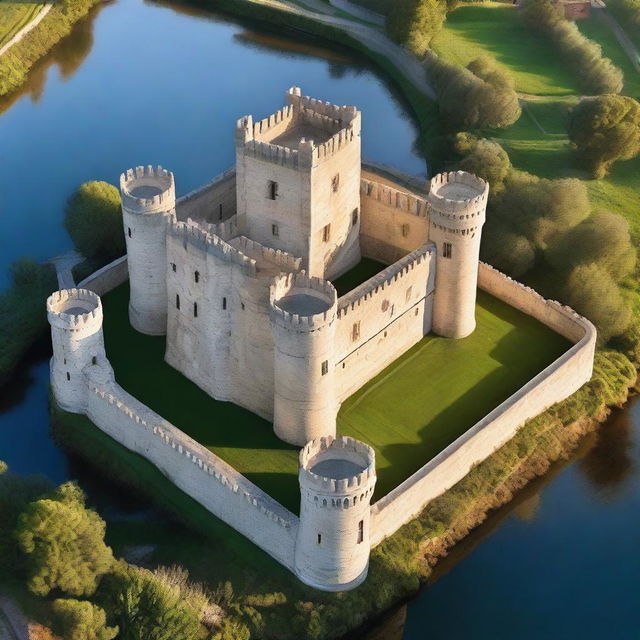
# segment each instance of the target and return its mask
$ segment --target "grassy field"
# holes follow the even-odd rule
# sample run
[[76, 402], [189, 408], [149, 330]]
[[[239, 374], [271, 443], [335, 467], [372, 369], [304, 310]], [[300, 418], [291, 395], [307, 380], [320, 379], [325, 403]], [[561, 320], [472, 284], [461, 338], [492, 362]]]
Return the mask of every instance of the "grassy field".
[[17, 32], [34, 19], [44, 5], [44, 3], [11, 2], [6, 0], [0, 0], [0, 47], [7, 43]]
[[444, 28], [432, 42], [433, 50], [447, 61], [466, 66], [471, 60], [484, 53], [494, 58], [512, 72], [518, 92], [540, 95], [560, 96], [574, 94], [579, 91], [574, 76], [566, 66], [562, 64], [554, 50], [541, 36], [533, 33], [520, 22], [515, 6], [487, 1], [481, 4], [463, 4], [448, 15]]
[[[566, 341], [538, 323], [483, 293], [478, 302], [478, 327], [472, 336], [458, 342], [429, 336], [364, 387], [344, 404], [338, 418], [338, 432], [353, 435], [369, 443], [376, 449], [378, 474], [377, 497], [382, 496], [426, 462], [548, 364], [567, 348]], [[164, 338], [144, 336], [132, 330], [127, 319], [128, 287], [124, 285], [104, 297], [106, 349], [120, 384], [133, 395], [228, 462], [292, 511], [297, 512], [299, 499], [297, 483], [297, 450], [276, 439], [269, 422], [231, 403], [216, 401], [164, 362]]]

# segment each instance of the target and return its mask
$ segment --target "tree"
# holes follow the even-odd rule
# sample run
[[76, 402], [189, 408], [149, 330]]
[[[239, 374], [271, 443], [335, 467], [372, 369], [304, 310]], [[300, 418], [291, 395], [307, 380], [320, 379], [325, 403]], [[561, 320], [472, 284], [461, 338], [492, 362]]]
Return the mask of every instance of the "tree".
[[68, 200], [66, 208], [64, 224], [74, 243], [79, 252], [85, 257], [107, 262], [119, 257], [125, 253], [125, 244], [123, 228], [120, 197], [117, 188], [105, 182], [92, 181], [81, 184]]
[[640, 153], [640, 103], [630, 97], [614, 95], [604, 95], [581, 100], [571, 113], [569, 125], [569, 137], [576, 148], [579, 157], [596, 178], [601, 178], [609, 171], [614, 162], [633, 158]]
[[111, 640], [117, 636], [119, 627], [108, 627], [106, 621], [106, 614], [103, 609], [87, 601], [81, 601], [73, 599], [56, 599], [52, 604], [52, 610], [54, 617], [54, 632], [67, 640]]
[[575, 266], [593, 263], [606, 270], [615, 281], [619, 281], [634, 270], [637, 257], [631, 238], [627, 221], [621, 216], [609, 213], [599, 213], [589, 218], [560, 236], [550, 247], [547, 253], [547, 260], [558, 270], [565, 271]]
[[459, 134], [456, 138], [456, 150], [464, 156], [458, 165], [460, 169], [481, 177], [490, 184], [490, 191], [493, 196], [499, 193], [504, 189], [504, 182], [511, 170], [511, 163], [508, 155], [498, 143], [485, 139], [478, 139], [468, 134]]
[[433, 38], [441, 29], [446, 16], [447, 3], [440, 0], [396, 0], [386, 20], [386, 28], [390, 37], [397, 42], [404, 45], [416, 55], [421, 56], [425, 54]]
[[186, 601], [181, 598], [179, 588], [170, 586], [147, 570], [123, 563], [115, 566], [114, 572], [105, 579], [103, 591], [109, 604], [109, 611], [113, 613], [120, 629], [119, 640], [192, 640], [197, 637], [200, 625], [197, 613]]
[[514, 278], [518, 278], [526, 274], [535, 264], [535, 249], [527, 238], [507, 230], [503, 226], [487, 224], [484, 231], [481, 247], [483, 259], [499, 270]]
[[26, 556], [29, 574], [28, 585], [32, 592], [39, 595], [47, 595], [51, 590], [58, 589], [73, 596], [88, 596], [93, 594], [102, 576], [110, 570], [113, 564], [113, 556], [110, 548], [104, 543], [105, 523], [94, 511], [86, 508], [83, 492], [74, 483], [67, 483], [58, 488], [49, 496], [31, 503], [19, 519], [16, 535], [21, 549]]
[[563, 287], [563, 300], [579, 313], [585, 316], [594, 323], [598, 331], [599, 344], [605, 344], [611, 337], [623, 334], [629, 325], [632, 318], [632, 314], [621, 294], [619, 287], [609, 273], [597, 264], [577, 265], [570, 273]]

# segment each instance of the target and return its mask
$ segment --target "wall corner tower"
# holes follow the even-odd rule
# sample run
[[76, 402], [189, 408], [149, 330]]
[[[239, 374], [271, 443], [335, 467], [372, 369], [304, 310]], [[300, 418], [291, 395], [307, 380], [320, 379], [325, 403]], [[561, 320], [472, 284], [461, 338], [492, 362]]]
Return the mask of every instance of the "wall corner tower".
[[120, 178], [124, 230], [127, 248], [130, 289], [129, 316], [131, 324], [139, 332], [150, 335], [162, 335], [166, 334], [167, 314], [167, 297], [166, 274], [167, 269], [166, 238], [168, 222], [175, 219], [175, 186], [173, 174], [161, 167], [141, 166], [124, 172]]
[[428, 199], [429, 221], [429, 239], [436, 245], [436, 264], [435, 289], [432, 331], [441, 336], [451, 338], [463, 338], [475, 330], [475, 311], [481, 231], [485, 220], [489, 185], [483, 180], [469, 173], [459, 171], [439, 174], [432, 179]]
[[295, 549], [294, 565], [296, 574], [306, 584], [325, 591], [339, 591], [351, 589], [362, 583], [367, 575], [370, 551], [370, 504], [376, 483], [375, 454], [371, 447], [357, 440], [347, 437], [324, 437], [308, 443], [301, 451], [299, 458], [299, 479], [301, 495], [300, 520]]

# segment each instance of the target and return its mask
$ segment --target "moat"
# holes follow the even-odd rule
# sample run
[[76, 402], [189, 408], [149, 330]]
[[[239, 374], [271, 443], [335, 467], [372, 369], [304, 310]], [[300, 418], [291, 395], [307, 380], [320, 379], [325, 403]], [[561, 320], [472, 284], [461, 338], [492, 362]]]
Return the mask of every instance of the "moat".
[[[0, 237], [4, 238], [3, 267], [22, 254], [44, 258], [70, 246], [60, 222], [64, 199], [77, 183], [95, 176], [114, 182], [123, 166], [172, 157], [172, 168], [194, 184], [182, 184], [183, 193], [232, 164], [231, 146], [223, 143], [237, 114], [252, 111], [268, 112], [284, 88], [304, 77], [305, 90], [342, 102], [358, 102], [368, 115], [371, 134], [363, 137], [365, 157], [415, 173], [424, 173], [424, 162], [411, 151], [416, 129], [383, 80], [343, 53], [330, 54], [312, 46], [256, 35], [226, 21], [191, 17], [155, 5], [121, 1], [98, 12], [58, 53], [65, 78], [54, 65], [48, 69], [44, 86], [31, 86], [36, 102], [24, 95], [0, 117], [0, 134], [11, 154], [11, 162], [4, 154], [2, 178], [3, 210]], [[404, 638], [441, 637], [597, 637], [631, 638], [637, 590], [632, 581], [640, 571], [633, 539], [640, 509], [638, 482], [640, 411], [634, 406], [617, 415], [583, 446], [574, 465], [558, 468], [464, 542], [444, 566], [442, 574], [488, 533], [492, 535], [410, 606]], [[38, 361], [5, 394], [0, 422], [0, 455], [17, 471], [43, 471], [59, 482], [68, 477], [79, 477], [100, 510], [138, 518], [146, 516], [139, 505], [129, 505], [124, 497], [91, 480], [91, 470], [66, 457], [49, 441], [46, 401], [48, 374], [45, 362]], [[141, 50], [129, 35], [152, 16], [156, 27], [151, 47]], [[141, 89], [136, 64], [152, 69]], [[132, 128], [130, 122], [146, 122], [146, 127]], [[262, 79], [260, 92], [249, 87]], [[34, 147], [23, 143], [27, 132]], [[225, 66], [215, 64], [224, 54]], [[153, 65], [160, 58], [168, 64]]]

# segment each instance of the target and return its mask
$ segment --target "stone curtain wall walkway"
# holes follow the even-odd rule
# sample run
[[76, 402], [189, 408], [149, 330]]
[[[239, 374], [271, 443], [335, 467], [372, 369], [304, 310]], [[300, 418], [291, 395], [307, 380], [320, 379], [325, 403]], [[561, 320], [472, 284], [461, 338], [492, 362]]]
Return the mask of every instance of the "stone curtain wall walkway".
[[4, 46], [0, 47], [0, 56], [2, 55], [18, 42], [42, 21], [54, 5], [52, 4], [45, 4], [36, 17], [13, 36]]

